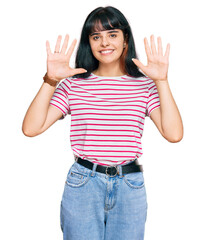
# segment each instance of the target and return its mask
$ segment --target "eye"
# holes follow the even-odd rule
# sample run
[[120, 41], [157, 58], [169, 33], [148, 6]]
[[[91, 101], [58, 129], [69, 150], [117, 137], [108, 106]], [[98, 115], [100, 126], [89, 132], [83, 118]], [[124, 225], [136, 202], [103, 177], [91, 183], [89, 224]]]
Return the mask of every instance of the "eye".
[[94, 35], [93, 40], [95, 40], [99, 39], [99, 36], [95, 36]]
[[111, 34], [110, 37], [113, 38], [117, 37], [117, 35], [115, 34]]

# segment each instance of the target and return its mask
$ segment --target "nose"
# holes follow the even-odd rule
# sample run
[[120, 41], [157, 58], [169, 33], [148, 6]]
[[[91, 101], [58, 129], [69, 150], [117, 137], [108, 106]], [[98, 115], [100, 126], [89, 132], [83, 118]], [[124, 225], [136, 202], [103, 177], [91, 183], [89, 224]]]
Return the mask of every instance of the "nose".
[[109, 46], [109, 41], [105, 35], [103, 38], [102, 36], [101, 46], [105, 47], [108, 46]]

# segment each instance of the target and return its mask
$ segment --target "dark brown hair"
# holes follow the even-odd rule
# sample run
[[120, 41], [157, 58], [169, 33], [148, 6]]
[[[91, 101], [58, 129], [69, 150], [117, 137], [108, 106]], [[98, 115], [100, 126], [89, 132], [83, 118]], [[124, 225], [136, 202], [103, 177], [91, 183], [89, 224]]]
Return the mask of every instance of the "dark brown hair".
[[115, 29], [121, 29], [123, 32], [124, 38], [126, 42], [126, 45], [121, 57], [120, 62], [120, 67], [126, 74], [131, 76], [138, 77], [144, 76], [144, 74], [140, 72], [137, 66], [133, 63], [132, 58], [138, 58], [136, 53], [134, 41], [132, 33], [131, 28], [127, 20], [121, 12], [117, 9], [108, 5], [107, 7], [99, 7], [92, 11], [87, 17], [83, 26], [80, 39], [79, 46], [77, 52], [75, 64], [75, 68], [83, 68], [87, 70], [87, 72], [82, 74], [75, 75], [74, 77], [87, 78], [91, 72], [97, 69], [99, 65], [99, 61], [93, 56], [89, 41], [89, 35], [97, 30], [99, 31]]

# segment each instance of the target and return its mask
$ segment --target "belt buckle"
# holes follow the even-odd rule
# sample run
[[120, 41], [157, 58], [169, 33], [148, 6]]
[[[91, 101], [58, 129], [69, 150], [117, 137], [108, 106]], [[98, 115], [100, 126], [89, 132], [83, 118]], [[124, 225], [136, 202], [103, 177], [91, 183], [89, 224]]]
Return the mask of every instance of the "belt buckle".
[[[116, 176], [118, 172], [117, 167], [117, 166], [107, 166], [105, 171], [107, 176], [114, 177]], [[117, 170], [116, 171], [115, 175], [109, 175], [107, 171], [108, 168], [112, 168], [113, 167]]]

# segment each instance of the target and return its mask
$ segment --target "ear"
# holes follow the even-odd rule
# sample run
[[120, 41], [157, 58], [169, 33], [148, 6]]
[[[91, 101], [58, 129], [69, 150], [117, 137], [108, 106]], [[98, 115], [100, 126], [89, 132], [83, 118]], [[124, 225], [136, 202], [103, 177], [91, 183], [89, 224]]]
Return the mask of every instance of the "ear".
[[126, 33], [127, 34], [123, 33], [124, 38], [124, 42], [128, 43], [127, 42], [128, 38], [128, 34]]

